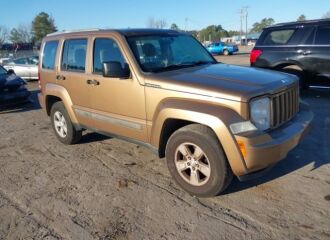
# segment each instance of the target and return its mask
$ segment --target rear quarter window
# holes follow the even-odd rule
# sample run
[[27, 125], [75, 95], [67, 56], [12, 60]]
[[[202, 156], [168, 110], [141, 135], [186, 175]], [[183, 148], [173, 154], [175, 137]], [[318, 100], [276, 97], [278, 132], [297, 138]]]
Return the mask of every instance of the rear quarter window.
[[322, 26], [318, 27], [315, 38], [315, 45], [330, 45], [330, 25], [326, 25], [328, 26]]
[[293, 35], [295, 31], [295, 29], [287, 29], [283, 30], [274, 30], [267, 32], [262, 43], [262, 45], [284, 45], [288, 43]]
[[42, 59], [42, 68], [45, 69], [53, 70], [55, 66], [55, 61], [58, 44], [58, 41], [48, 41], [50, 42], [46, 42], [44, 47]]

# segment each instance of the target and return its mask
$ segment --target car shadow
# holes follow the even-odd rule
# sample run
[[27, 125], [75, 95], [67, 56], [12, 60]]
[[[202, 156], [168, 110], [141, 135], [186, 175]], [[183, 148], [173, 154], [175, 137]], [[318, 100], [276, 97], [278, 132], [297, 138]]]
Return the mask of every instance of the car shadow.
[[23, 101], [19, 103], [10, 103], [5, 106], [0, 107], [0, 114], [14, 113], [32, 111], [41, 109], [41, 107], [38, 101], [38, 97], [37, 96], [39, 92], [39, 90], [34, 90], [30, 91], [31, 94], [28, 100], [23, 102]]
[[330, 89], [309, 89], [301, 92], [301, 99], [309, 104], [310, 108], [314, 112], [314, 117], [310, 131], [296, 148], [289, 153], [287, 157], [276, 165], [262, 177], [243, 182], [240, 182], [236, 177], [232, 183], [223, 194], [224, 195], [233, 193], [263, 184], [284, 176], [308, 165], [311, 165], [308, 171], [312, 172], [312, 171], [330, 163], [330, 109], [329, 105], [330, 101]]
[[82, 138], [79, 142], [79, 144], [85, 144], [94, 142], [98, 142], [110, 139], [112, 138], [95, 132], [89, 132], [85, 134], [84, 133]]

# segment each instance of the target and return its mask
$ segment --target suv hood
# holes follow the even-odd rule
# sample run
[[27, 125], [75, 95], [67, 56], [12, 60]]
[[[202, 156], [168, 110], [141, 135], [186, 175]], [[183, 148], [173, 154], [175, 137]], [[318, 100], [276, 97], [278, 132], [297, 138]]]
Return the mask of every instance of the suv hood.
[[274, 71], [254, 68], [237, 66], [219, 63], [217, 64], [213, 64], [159, 73], [152, 74], [146, 77], [145, 81], [146, 85], [156, 85], [159, 87], [166, 89], [191, 93], [196, 94], [233, 100], [238, 101], [247, 102], [254, 97], [266, 94], [272, 94], [283, 90], [297, 83], [297, 77], [293, 75]]

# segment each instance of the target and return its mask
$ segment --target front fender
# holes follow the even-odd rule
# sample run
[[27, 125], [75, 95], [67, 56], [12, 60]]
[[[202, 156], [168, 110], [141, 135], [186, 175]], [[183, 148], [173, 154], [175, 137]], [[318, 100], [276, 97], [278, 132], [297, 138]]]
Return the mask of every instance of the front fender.
[[[69, 115], [71, 120], [74, 124], [79, 125], [79, 123], [74, 112], [72, 107], [73, 105], [72, 101], [69, 94], [65, 88], [61, 86], [56, 84], [49, 83], [47, 84], [46, 84], [44, 93], [47, 101], [47, 96], [53, 96], [57, 97], [61, 99]], [[45, 106], [47, 107], [48, 102], [45, 102]]]
[[241, 116], [231, 109], [224, 107], [192, 101], [190, 101], [171, 99], [164, 102], [160, 105], [155, 113], [151, 130], [151, 144], [156, 147], [159, 147], [161, 132], [164, 124], [167, 119], [177, 119], [189, 121], [205, 125], [211, 128], [215, 133], [224, 150], [232, 170], [235, 175], [241, 175], [247, 172], [246, 166], [234, 137], [229, 129], [229, 124], [236, 122], [243, 121]]

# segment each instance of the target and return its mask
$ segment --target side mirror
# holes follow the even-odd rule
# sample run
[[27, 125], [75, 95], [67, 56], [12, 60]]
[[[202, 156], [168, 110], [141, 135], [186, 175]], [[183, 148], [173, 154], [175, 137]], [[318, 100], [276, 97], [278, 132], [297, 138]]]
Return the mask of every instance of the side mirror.
[[104, 62], [103, 65], [103, 77], [116, 78], [126, 79], [130, 77], [130, 72], [129, 65], [126, 63], [125, 62], [123, 67], [120, 62], [114, 61], [110, 61], [108, 62]]
[[10, 70], [7, 70], [8, 75], [12, 75], [16, 73], [15, 72], [13, 69], [8, 69]]

